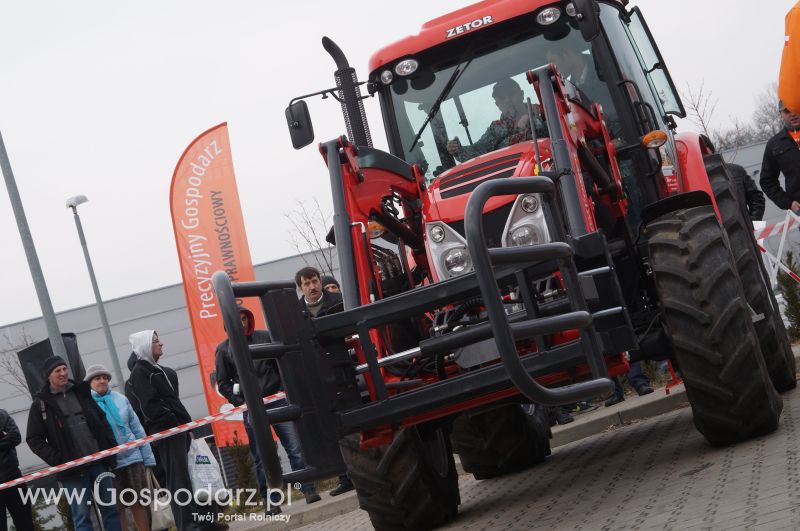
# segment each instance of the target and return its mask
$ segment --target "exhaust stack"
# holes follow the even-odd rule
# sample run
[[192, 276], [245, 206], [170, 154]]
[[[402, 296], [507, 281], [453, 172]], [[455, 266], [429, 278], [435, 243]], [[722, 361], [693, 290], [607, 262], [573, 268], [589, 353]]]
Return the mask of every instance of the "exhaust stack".
[[341, 103], [343, 115], [350, 141], [356, 146], [363, 146], [372, 147], [372, 142], [361, 94], [355, 69], [350, 66], [344, 54], [337, 44], [328, 37], [322, 37], [322, 44], [325, 50], [329, 53], [336, 63], [337, 69], [334, 75], [339, 92], [339, 99]]

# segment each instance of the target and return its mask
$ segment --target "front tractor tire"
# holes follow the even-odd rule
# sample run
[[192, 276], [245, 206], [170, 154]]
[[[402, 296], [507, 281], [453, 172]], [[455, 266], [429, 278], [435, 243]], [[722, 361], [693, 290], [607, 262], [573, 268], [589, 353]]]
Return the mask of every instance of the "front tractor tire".
[[551, 452], [550, 445], [551, 432], [546, 407], [532, 404], [496, 404], [488, 408], [463, 413], [454, 420], [451, 438], [454, 452], [458, 454], [465, 471], [470, 473], [477, 479], [488, 479], [523, 470], [543, 462]]
[[410, 427], [396, 432], [392, 443], [383, 447], [364, 450], [360, 448], [358, 434], [348, 436], [340, 440], [340, 449], [350, 477], [356, 489], [360, 507], [368, 513], [373, 527], [377, 530], [431, 529], [442, 525], [456, 516], [460, 500], [457, 473], [448, 436], [444, 429], [427, 429], [423, 427]]
[[734, 184], [729, 177], [723, 159], [718, 155], [706, 156], [706, 168], [720, 215], [732, 249], [737, 270], [743, 286], [745, 298], [755, 314], [754, 328], [760, 343], [760, 347], [769, 376], [776, 390], [784, 392], [795, 388], [797, 384], [795, 357], [773, 292], [767, 278], [767, 274], [753, 234], [753, 228], [744, 206], [737, 201], [732, 188]]
[[646, 230], [651, 268], [662, 309], [665, 329], [672, 341], [675, 355], [683, 376], [696, 427], [713, 446], [730, 444], [772, 432], [777, 429], [783, 405], [768, 376], [734, 259], [725, 234], [712, 206], [701, 206], [668, 213], [649, 223]]

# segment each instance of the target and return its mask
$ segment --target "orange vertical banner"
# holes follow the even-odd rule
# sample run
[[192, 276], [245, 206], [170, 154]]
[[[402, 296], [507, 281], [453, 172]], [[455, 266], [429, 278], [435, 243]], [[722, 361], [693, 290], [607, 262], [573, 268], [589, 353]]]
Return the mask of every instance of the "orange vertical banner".
[[785, 17], [785, 39], [780, 70], [778, 91], [780, 100], [794, 113], [800, 114], [800, 2], [797, 2]]
[[[209, 413], [217, 413], [226, 407], [227, 400], [218, 393], [212, 375], [215, 370], [215, 350], [217, 345], [226, 338], [221, 312], [211, 281], [212, 274], [220, 269], [226, 271], [232, 281], [253, 281], [255, 277], [245, 231], [233, 166], [227, 123], [222, 123], [206, 131], [196, 138], [183, 153], [174, 171], [170, 193], [171, 212], [184, 289], [202, 381]], [[217, 445], [224, 446], [233, 440], [233, 431], [237, 429], [240, 440], [247, 441], [242, 422], [221, 421], [212, 425]], [[256, 316], [257, 322], [264, 322], [257, 301], [250, 299], [243, 302]]]

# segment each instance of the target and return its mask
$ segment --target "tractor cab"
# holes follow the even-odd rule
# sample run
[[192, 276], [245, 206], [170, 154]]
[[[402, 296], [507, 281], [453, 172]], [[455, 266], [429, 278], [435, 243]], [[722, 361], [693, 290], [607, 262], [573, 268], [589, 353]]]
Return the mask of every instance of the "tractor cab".
[[[459, 172], [459, 166], [480, 155], [485, 162], [488, 154], [509, 145], [545, 136], [538, 96], [525, 74], [543, 65], [553, 64], [563, 80], [572, 102], [596, 117], [593, 104], [598, 104], [614, 144], [627, 198], [633, 203], [631, 226], [639, 222], [638, 210], [665, 196], [676, 181], [672, 167], [676, 149], [670, 135], [660, 151], [641, 145], [644, 135], [658, 130], [670, 133], [675, 126], [671, 115], [684, 116], [683, 108], [669, 74], [638, 8], [626, 12], [622, 2], [540, 2], [532, 10], [530, 2], [505, 1], [478, 3], [452, 15], [428, 22], [420, 33], [378, 51], [370, 58], [370, 86], [379, 94], [390, 152], [411, 164], [417, 164], [430, 183], [447, 181], [449, 172]], [[512, 84], [518, 87], [512, 109], [502, 110], [503, 101], [495, 98], [495, 87]], [[535, 132], [528, 126], [527, 103], [531, 103]]]

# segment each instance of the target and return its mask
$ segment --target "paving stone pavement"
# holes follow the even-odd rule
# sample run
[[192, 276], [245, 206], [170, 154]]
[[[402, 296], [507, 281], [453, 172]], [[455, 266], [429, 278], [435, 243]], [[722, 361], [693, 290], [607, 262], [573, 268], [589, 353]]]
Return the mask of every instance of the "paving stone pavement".
[[[694, 428], [690, 410], [686, 408], [614, 429], [557, 448], [545, 464], [527, 471], [492, 480], [476, 481], [469, 475], [460, 476], [461, 505], [458, 518], [441, 529], [489, 530], [566, 529], [584, 530], [651, 529], [714, 529], [800, 529], [800, 445], [797, 432], [800, 428], [800, 389], [783, 395], [784, 409], [779, 430], [771, 435], [729, 447], [711, 448]], [[367, 513], [357, 510], [298, 529], [334, 531], [372, 530]]]

